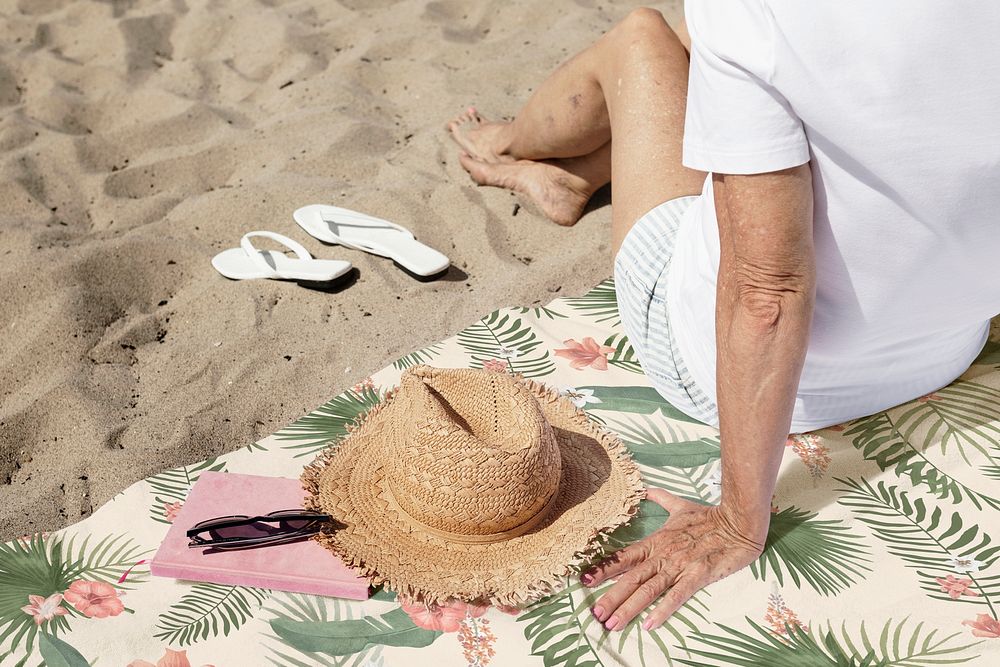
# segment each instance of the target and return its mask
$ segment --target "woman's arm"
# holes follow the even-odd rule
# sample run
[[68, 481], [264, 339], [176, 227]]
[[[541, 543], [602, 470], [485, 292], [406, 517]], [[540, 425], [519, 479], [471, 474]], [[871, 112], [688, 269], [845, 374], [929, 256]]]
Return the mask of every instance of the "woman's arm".
[[722, 456], [722, 505], [741, 533], [762, 544], [766, 537], [775, 480], [788, 435], [796, 392], [807, 348], [815, 295], [815, 271], [812, 228], [813, 212], [811, 174], [808, 164], [796, 168], [765, 174], [745, 176], [713, 176], [720, 240], [720, 262], [716, 303], [717, 388]]
[[621, 579], [596, 602], [593, 612], [608, 629], [619, 630], [662, 595], [662, 601], [649, 613], [642, 626], [650, 628], [660, 625], [698, 590], [750, 564], [760, 555], [767, 535], [770, 501], [790, 424], [796, 390], [808, 342], [815, 292], [815, 272], [812, 235], [812, 186], [808, 164], [783, 171], [751, 176], [715, 175], [713, 181], [721, 247], [717, 301], [717, 387], [722, 449], [722, 499], [719, 506], [702, 506], [653, 488], [646, 497], [666, 508], [670, 515], [665, 525], [645, 539], [622, 550], [582, 575], [583, 584], [593, 586], [619, 574]]

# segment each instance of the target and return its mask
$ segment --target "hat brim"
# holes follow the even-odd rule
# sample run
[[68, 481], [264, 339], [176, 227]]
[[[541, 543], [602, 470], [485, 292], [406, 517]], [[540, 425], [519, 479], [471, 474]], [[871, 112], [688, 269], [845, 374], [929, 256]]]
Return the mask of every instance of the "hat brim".
[[618, 437], [596, 424], [557, 391], [539, 383], [518, 377], [536, 398], [555, 435], [561, 454], [561, 477], [557, 498], [545, 519], [526, 534], [489, 544], [458, 543], [421, 530], [402, 517], [386, 486], [385, 466], [392, 464], [390, 440], [396, 435], [388, 427], [391, 411], [401, 409], [390, 396], [371, 410], [339, 445], [324, 451], [303, 473], [302, 480], [307, 493], [306, 506], [332, 515], [343, 527], [324, 531], [315, 538], [365, 577], [405, 597], [431, 604], [453, 599], [486, 601], [498, 605], [520, 605], [557, 590], [563, 577], [593, 557], [605, 536], [634, 516], [644, 491], [640, 473]]

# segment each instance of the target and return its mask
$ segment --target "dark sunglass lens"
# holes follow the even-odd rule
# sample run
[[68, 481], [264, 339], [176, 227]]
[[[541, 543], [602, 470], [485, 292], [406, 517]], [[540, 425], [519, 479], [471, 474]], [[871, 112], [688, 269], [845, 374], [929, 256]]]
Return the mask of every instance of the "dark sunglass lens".
[[230, 515], [232, 516], [220, 517], [204, 520], [193, 525], [190, 530], [194, 530], [202, 528], [206, 528], [213, 524], [220, 522], [242, 519], [247, 517], [243, 515]]
[[213, 539], [255, 538], [266, 537], [279, 532], [279, 528], [276, 524], [257, 521], [252, 523], [241, 525], [215, 528], [208, 530]]
[[300, 530], [314, 522], [314, 519], [297, 518], [295, 519], [285, 519], [281, 521], [282, 528], [283, 527], [290, 530]]

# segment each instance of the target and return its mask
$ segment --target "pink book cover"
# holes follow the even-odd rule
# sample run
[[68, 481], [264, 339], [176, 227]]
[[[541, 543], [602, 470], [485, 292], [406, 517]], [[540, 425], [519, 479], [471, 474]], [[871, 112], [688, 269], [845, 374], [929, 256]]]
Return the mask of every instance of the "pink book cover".
[[200, 521], [227, 515], [262, 515], [279, 510], [303, 507], [304, 492], [298, 479], [214, 472], [204, 472], [194, 485], [151, 563], [150, 570], [153, 575], [186, 580], [253, 587], [362, 600], [369, 598], [368, 581], [359, 576], [313, 539], [244, 550], [217, 550], [189, 548], [186, 531]]

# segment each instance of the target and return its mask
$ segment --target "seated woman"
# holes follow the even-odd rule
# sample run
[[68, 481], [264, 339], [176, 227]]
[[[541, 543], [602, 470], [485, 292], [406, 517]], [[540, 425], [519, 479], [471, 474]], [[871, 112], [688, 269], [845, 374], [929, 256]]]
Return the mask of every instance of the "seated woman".
[[[664, 594], [643, 625], [659, 626], [697, 590], [748, 565], [761, 553], [768, 528], [772, 493], [787, 434], [822, 428], [898, 405], [946, 385], [967, 369], [987, 341], [990, 319], [1000, 311], [1000, 280], [992, 273], [1000, 250], [997, 216], [1000, 208], [1000, 79], [983, 69], [1000, 62], [1000, 16], [983, 2], [977, 11], [956, 11], [948, 4], [902, 2], [816, 4], [767, 0], [688, 3], [689, 41], [685, 29], [672, 30], [657, 10], [637, 9], [588, 48], [561, 66], [539, 87], [512, 122], [488, 122], [472, 107], [448, 124], [465, 168], [477, 183], [520, 191], [558, 224], [574, 224], [592, 193], [609, 182], [613, 185], [611, 244], [621, 319], [651, 382], [664, 397], [687, 414], [721, 429], [723, 495], [719, 506], [701, 506], [654, 489], [648, 495], [671, 513], [663, 528], [583, 574], [587, 586], [620, 577], [592, 609], [609, 630], [620, 629]], [[948, 44], [946, 57], [928, 46]]]

